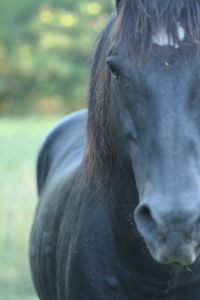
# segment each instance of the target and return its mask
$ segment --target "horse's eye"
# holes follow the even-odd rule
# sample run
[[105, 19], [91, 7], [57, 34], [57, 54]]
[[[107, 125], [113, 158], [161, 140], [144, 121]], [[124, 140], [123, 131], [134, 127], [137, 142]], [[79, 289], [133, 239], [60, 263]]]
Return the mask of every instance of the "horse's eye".
[[109, 68], [111, 72], [115, 77], [117, 80], [121, 75], [120, 71], [117, 65], [112, 61], [108, 59], [106, 60], [108, 61], [106, 61]]

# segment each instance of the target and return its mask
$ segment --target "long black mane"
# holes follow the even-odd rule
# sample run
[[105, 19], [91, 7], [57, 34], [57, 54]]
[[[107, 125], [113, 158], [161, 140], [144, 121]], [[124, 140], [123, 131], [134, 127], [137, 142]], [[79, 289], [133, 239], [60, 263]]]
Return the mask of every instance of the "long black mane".
[[127, 47], [132, 54], [140, 56], [141, 60], [150, 53], [152, 45], [152, 38], [159, 28], [164, 29], [167, 35], [171, 37], [174, 43], [180, 43], [178, 38], [177, 25], [181, 25], [185, 32], [186, 38], [182, 43], [195, 47], [199, 52], [200, 44], [200, 0], [123, 0], [118, 2], [117, 12], [112, 15], [106, 27], [99, 38], [96, 52], [94, 58], [90, 82], [90, 86], [88, 99], [89, 103], [88, 132], [88, 141], [86, 162], [85, 166], [87, 175], [96, 176], [97, 181], [102, 185], [106, 183], [111, 176], [116, 156], [115, 151], [112, 145], [110, 129], [110, 83], [111, 75], [106, 63], [106, 59], [111, 42], [115, 41], [116, 44], [121, 42], [126, 43]]

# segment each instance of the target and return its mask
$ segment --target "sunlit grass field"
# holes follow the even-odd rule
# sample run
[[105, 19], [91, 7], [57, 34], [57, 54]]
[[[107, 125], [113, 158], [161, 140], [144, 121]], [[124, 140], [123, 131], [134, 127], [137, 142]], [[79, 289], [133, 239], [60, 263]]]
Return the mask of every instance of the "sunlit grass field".
[[40, 142], [51, 125], [54, 124], [58, 117], [31, 117], [29, 118], [1, 118], [0, 121], [0, 299], [5, 300], [35, 300], [37, 299], [32, 286], [29, 268], [28, 253], [28, 245], [29, 235], [35, 207], [37, 202], [37, 198], [35, 184], [35, 162]]

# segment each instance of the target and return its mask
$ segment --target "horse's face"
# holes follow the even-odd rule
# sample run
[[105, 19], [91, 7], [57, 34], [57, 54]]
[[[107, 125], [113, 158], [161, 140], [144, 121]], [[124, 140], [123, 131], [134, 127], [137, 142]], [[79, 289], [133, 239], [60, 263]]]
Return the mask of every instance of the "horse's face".
[[134, 214], [135, 221], [139, 232], [144, 238], [148, 248], [154, 259], [159, 262], [168, 264], [177, 263], [184, 265], [193, 264], [200, 253], [200, 57], [196, 56], [191, 49], [184, 49], [165, 47], [161, 47], [156, 55], [152, 53], [141, 68], [138, 67], [137, 60], [126, 55], [126, 49], [122, 48], [110, 52], [107, 62], [113, 74], [111, 84], [111, 99], [113, 114], [113, 122], [116, 129], [120, 154], [126, 162], [131, 162], [139, 195], [139, 203]]

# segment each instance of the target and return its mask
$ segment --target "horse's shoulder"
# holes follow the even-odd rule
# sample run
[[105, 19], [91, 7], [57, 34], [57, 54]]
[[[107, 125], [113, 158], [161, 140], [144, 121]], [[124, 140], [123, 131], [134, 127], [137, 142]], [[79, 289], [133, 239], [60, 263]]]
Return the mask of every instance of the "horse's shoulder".
[[73, 154], [84, 147], [85, 143], [85, 134], [86, 124], [87, 110], [81, 110], [66, 116], [56, 123], [49, 131], [45, 137], [41, 145], [38, 156], [37, 165], [37, 176], [38, 192], [40, 193], [44, 184], [46, 180], [47, 176], [52, 168], [56, 169], [60, 166], [64, 166], [68, 165], [72, 162], [73, 158]]

